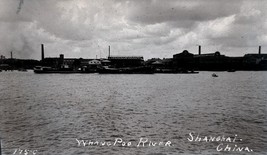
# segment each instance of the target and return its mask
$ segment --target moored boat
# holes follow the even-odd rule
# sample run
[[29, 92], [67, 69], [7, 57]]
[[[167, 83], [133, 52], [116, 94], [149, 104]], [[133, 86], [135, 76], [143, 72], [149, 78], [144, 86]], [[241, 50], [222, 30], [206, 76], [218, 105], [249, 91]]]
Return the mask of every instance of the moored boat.
[[154, 70], [152, 68], [143, 66], [139, 67], [135, 67], [121, 68], [111, 68], [104, 66], [106, 67], [104, 67], [100, 69], [99, 68], [99, 73], [102, 74], [153, 74], [154, 72]]
[[62, 69], [58, 69], [50, 67], [36, 66], [34, 69], [34, 73], [40, 73], [38, 74], [45, 73], [83, 73], [83, 71], [78, 70]]
[[218, 77], [218, 75], [214, 73], [213, 72], [212, 77]]
[[186, 70], [181, 70], [167, 69], [157, 69], [156, 68], [155, 73], [160, 73], [169, 74], [167, 73], [172, 74], [197, 74], [200, 72], [192, 71], [194, 70], [190, 71]]

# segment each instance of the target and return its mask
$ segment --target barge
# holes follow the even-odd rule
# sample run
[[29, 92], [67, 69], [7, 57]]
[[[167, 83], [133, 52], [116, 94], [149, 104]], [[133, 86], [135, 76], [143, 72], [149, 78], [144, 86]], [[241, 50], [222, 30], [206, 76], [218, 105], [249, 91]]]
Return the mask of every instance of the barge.
[[48, 67], [36, 66], [34, 69], [34, 73], [42, 74], [47, 73], [45, 74], [50, 73], [83, 73], [83, 72], [78, 70], [76, 71], [68, 69], [59, 69]]

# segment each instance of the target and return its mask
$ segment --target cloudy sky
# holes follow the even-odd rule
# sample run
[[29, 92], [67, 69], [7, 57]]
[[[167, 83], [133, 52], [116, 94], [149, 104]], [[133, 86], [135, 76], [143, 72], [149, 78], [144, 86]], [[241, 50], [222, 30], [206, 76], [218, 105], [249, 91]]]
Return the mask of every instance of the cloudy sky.
[[15, 58], [27, 58], [40, 59], [40, 44], [45, 43], [45, 56], [53, 57], [63, 53], [67, 57], [87, 58], [102, 57], [107, 57], [108, 51], [108, 46], [111, 45], [111, 55], [141, 55], [146, 59], [154, 57], [172, 57], [173, 54], [181, 52], [186, 49], [190, 52], [196, 54], [198, 49], [197, 45], [202, 45], [202, 53], [207, 53], [219, 51], [223, 54], [230, 56], [242, 56], [246, 53], [257, 53], [259, 45], [262, 45], [262, 52], [267, 52], [267, 0], [152, 0], [0, 0], [0, 54], [9, 57], [11, 50]]

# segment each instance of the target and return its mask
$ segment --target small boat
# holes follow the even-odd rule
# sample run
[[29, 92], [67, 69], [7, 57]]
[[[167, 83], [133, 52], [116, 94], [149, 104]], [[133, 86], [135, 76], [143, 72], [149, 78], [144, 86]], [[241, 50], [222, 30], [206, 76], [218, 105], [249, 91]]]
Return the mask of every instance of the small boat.
[[214, 73], [213, 72], [212, 77], [218, 77], [218, 75]]

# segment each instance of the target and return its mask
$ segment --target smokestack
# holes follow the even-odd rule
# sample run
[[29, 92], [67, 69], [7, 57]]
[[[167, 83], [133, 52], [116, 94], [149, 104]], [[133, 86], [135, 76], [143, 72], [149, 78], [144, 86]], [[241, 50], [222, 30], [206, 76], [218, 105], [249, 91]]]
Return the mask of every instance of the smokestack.
[[110, 57], [110, 45], [109, 48], [109, 52], [108, 57]]
[[43, 62], [44, 58], [44, 44], [41, 44], [41, 59]]
[[261, 54], [261, 46], [259, 46], [259, 54]]
[[198, 51], [200, 56], [201, 54], [201, 45], [199, 45], [199, 50]]
[[61, 66], [62, 65], [64, 64], [64, 54], [60, 54], [59, 56], [60, 60], [59, 62]]
[[11, 59], [13, 59], [13, 54], [11, 50], [10, 55], [11, 55]]
[[60, 54], [59, 56], [61, 61], [62, 60], [63, 62], [64, 58], [64, 54]]

